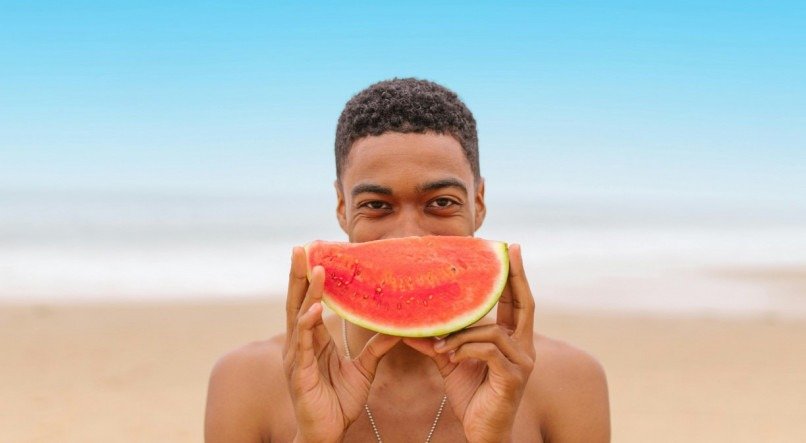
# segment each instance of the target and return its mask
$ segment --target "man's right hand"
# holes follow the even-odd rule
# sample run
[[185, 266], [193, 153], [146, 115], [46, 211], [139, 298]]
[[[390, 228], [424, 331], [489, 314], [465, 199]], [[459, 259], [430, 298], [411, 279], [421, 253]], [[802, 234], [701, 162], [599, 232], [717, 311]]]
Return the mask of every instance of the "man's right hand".
[[317, 266], [312, 270], [310, 284], [307, 277], [307, 259], [303, 248], [297, 247], [293, 248], [287, 298], [287, 329], [284, 350], [284, 367], [297, 421], [296, 442], [322, 442], [341, 441], [346, 430], [361, 414], [380, 360], [401, 338], [378, 334], [372, 337], [357, 357], [351, 360], [339, 354], [332, 337], [323, 323], [321, 302], [325, 277], [323, 267]]

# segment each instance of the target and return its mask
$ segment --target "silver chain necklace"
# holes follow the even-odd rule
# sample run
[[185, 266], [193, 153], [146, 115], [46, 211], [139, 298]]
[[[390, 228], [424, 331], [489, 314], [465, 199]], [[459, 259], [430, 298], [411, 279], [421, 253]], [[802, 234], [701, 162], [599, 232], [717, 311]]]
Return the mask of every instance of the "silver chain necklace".
[[[430, 443], [434, 432], [438, 423], [447, 400], [447, 394], [444, 394], [434, 420], [431, 426], [425, 441], [426, 443]], [[382, 443], [380, 433], [368, 404], [365, 404], [364, 407], [377, 442], [378, 443]], [[342, 319], [342, 335], [345, 352], [345, 356], [350, 359], [352, 359], [347, 338], [347, 324], [346, 320]]]

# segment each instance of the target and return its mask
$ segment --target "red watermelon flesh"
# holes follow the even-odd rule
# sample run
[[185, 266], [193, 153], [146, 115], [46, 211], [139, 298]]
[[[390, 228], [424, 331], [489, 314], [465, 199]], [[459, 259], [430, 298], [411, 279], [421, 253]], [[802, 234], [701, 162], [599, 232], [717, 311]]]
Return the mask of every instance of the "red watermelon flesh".
[[319, 264], [325, 268], [325, 283], [323, 301], [336, 313], [350, 322], [371, 330], [391, 335], [410, 337], [440, 336], [463, 328], [477, 321], [493, 308], [503, 291], [508, 275], [509, 263], [506, 243], [470, 237], [442, 236], [427, 236], [390, 239], [359, 243], [348, 243], [316, 241], [306, 245], [309, 271]]

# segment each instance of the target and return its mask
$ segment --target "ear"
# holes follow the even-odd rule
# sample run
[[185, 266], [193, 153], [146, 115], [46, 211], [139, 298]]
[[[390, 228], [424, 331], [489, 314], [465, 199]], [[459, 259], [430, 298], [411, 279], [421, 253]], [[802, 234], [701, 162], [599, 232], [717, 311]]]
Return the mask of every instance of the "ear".
[[484, 178], [479, 178], [476, 184], [475, 189], [475, 230], [480, 229], [486, 216], [486, 207], [484, 198], [485, 192], [485, 183]]
[[346, 204], [343, 192], [342, 187], [338, 178], [334, 183], [335, 188], [337, 196], [337, 204], [336, 213], [339, 224], [343, 232], [347, 233], [347, 229], [346, 208]]

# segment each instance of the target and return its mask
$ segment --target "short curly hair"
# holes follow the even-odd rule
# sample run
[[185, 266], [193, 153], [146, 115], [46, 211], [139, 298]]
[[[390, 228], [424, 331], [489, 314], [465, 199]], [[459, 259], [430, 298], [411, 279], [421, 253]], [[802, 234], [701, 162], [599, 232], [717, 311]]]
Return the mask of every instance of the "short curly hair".
[[413, 78], [394, 78], [373, 84], [358, 93], [348, 101], [340, 116], [336, 130], [335, 149], [337, 180], [339, 181], [351, 148], [355, 141], [366, 136], [377, 136], [387, 132], [414, 133], [423, 133], [431, 131], [441, 134], [449, 134], [459, 141], [470, 164], [474, 176], [478, 181], [480, 174], [476, 123], [472, 114], [456, 93], [434, 82]]

